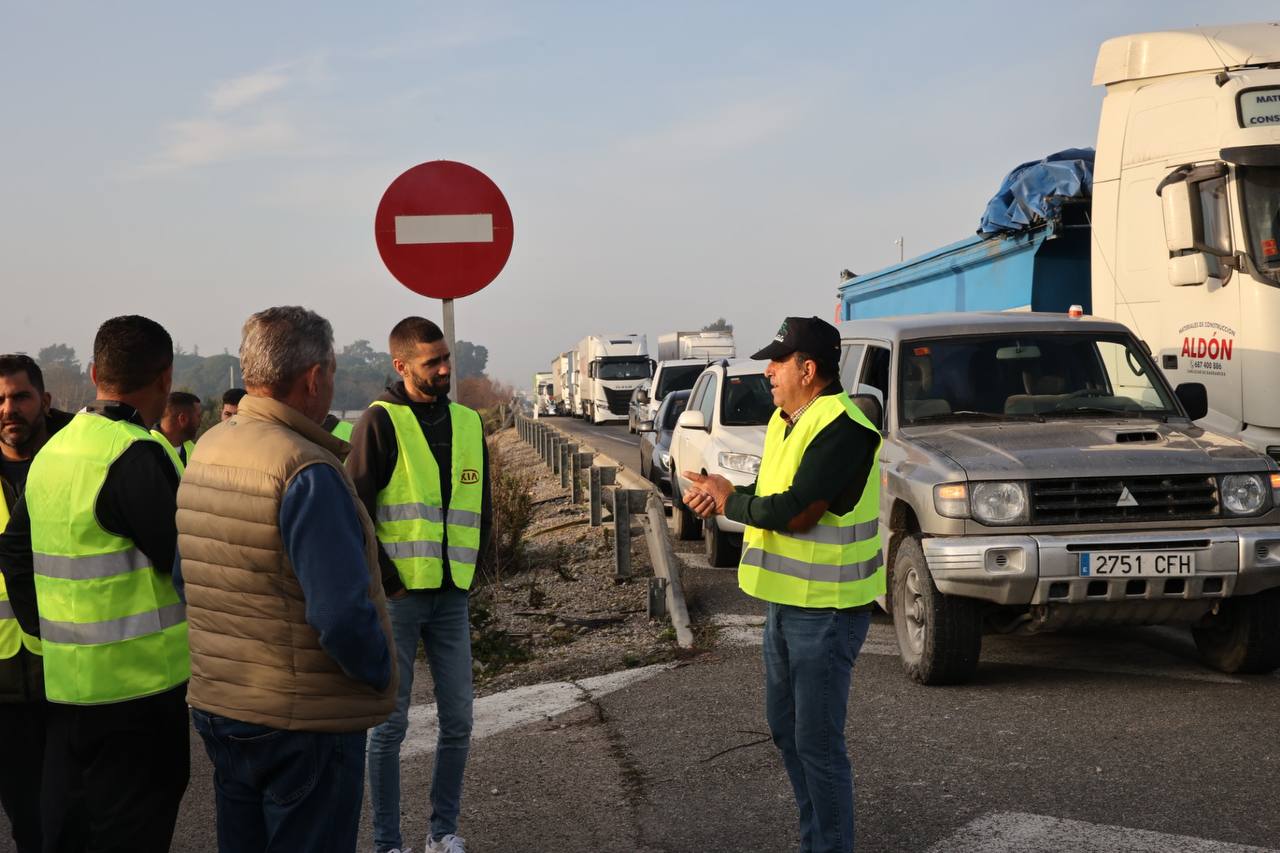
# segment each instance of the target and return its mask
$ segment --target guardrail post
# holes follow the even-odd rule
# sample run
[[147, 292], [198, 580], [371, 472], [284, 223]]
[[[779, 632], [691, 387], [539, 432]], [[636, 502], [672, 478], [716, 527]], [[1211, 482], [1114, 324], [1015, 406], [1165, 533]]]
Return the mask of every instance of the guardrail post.
[[655, 619], [667, 616], [666, 590], [667, 582], [665, 578], [656, 576], [649, 579], [647, 613], [648, 619]]
[[570, 488], [572, 480], [576, 471], [577, 456], [579, 447], [578, 443], [569, 443], [564, 446], [561, 458], [561, 488]]
[[588, 452], [579, 452], [576, 457], [572, 473], [572, 502], [576, 504], [581, 503], [583, 499], [582, 471], [591, 469], [593, 460], [595, 454]]
[[543, 452], [543, 444], [544, 430], [540, 424], [533, 422], [531, 426], [533, 438], [533, 447], [540, 457]]
[[552, 474], [559, 474], [562, 451], [565, 443], [563, 437], [557, 435], [553, 437], [552, 443], [551, 454], [549, 462]]
[[627, 490], [619, 488], [613, 491], [613, 513], [615, 557], [615, 578], [622, 579], [631, 577], [630, 550], [630, 502]]
[[662, 586], [665, 600], [665, 612], [669, 614], [675, 631], [678, 645], [683, 648], [693, 648], [694, 640], [678, 566], [668, 531], [662, 497], [654, 490], [646, 494], [643, 509], [646, 515], [646, 535], [655, 576], [664, 579]]

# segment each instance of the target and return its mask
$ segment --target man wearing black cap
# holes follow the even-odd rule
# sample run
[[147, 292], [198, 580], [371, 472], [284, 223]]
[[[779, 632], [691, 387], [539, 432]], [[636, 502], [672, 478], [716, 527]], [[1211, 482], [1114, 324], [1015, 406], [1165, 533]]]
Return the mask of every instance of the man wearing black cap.
[[767, 716], [773, 739], [780, 751], [797, 800], [803, 851], [853, 851], [855, 834], [852, 775], [844, 734], [852, 665], [868, 632], [872, 602], [886, 590], [878, 527], [880, 434], [838, 385], [839, 331], [819, 318], [788, 317], [772, 343], [751, 357], [770, 360], [765, 370], [777, 409], [769, 423], [757, 483], [736, 489], [723, 477], [683, 472], [693, 483], [684, 500], [701, 517], [719, 514], [746, 525], [738, 583], [746, 593], [767, 602], [764, 648]]

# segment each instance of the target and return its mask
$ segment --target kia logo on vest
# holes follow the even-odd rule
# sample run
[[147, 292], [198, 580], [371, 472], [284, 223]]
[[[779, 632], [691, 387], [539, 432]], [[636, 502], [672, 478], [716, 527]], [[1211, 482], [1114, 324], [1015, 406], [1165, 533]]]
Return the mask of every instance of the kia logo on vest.
[[479, 482], [479, 475], [477, 470], [473, 469], [466, 469], [461, 473], [460, 482], [463, 484], [474, 484]]

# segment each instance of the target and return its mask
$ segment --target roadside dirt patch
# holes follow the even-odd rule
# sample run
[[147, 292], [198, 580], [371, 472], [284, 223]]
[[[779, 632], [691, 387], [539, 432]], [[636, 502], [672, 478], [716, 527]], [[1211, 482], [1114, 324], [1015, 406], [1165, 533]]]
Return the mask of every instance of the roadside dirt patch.
[[484, 568], [481, 585], [473, 592], [471, 605], [477, 693], [482, 695], [518, 686], [556, 680], [572, 680], [672, 659], [677, 655], [673, 632], [666, 620], [650, 622], [646, 612], [648, 585], [652, 569], [642, 535], [632, 538], [632, 578], [615, 580], [611, 525], [591, 529], [588, 504], [572, 505], [568, 491], [513, 429], [504, 430], [489, 438], [494, 468], [526, 479], [532, 502], [530, 523], [525, 534], [523, 559]]

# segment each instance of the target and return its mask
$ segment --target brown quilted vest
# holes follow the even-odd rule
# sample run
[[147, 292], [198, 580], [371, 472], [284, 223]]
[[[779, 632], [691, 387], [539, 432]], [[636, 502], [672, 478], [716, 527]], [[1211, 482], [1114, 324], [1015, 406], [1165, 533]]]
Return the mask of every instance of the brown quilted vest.
[[389, 654], [394, 666], [395, 652], [379, 573], [375, 530], [337, 455], [347, 453], [347, 445], [289, 406], [265, 397], [245, 396], [234, 418], [211, 429], [201, 438], [188, 465], [178, 493], [177, 527], [189, 626], [192, 674], [187, 693], [190, 706], [240, 721], [289, 730], [345, 733], [368, 728], [385, 721], [394, 706], [397, 678], [382, 692], [347, 676], [320, 646], [317, 632], [306, 622], [303, 592], [283, 548], [278, 522], [281, 500], [293, 477], [311, 464], [329, 465], [342, 475], [364, 531], [368, 593], [380, 615]]

